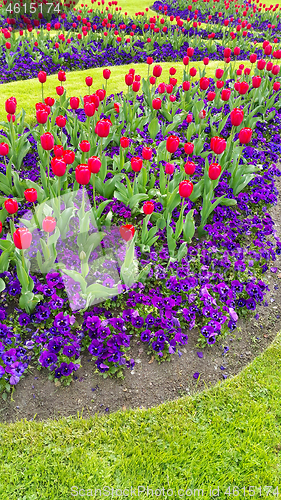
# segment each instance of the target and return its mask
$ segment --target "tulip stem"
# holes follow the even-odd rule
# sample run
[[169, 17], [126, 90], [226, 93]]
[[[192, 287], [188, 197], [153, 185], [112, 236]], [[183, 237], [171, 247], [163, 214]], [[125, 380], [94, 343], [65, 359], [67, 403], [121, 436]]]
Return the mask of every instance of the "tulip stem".
[[42, 103], [44, 103], [44, 98], [43, 87], [43, 83], [41, 83], [42, 98]]
[[93, 174], [93, 196], [94, 208], [96, 212], [96, 206], [95, 191], [95, 174]]
[[33, 201], [34, 214], [34, 218], [37, 228], [40, 230], [39, 222], [37, 217], [36, 212], [35, 204]]
[[102, 162], [102, 155], [103, 151], [102, 144], [102, 139], [101, 137], [100, 144], [100, 159]]
[[84, 190], [85, 188], [83, 184], [82, 189], [82, 214], [83, 214], [82, 216], [84, 217], [85, 199], [84, 196]]
[[25, 268], [25, 262], [24, 255], [24, 251], [22, 248], [21, 250], [22, 263], [24, 270]]

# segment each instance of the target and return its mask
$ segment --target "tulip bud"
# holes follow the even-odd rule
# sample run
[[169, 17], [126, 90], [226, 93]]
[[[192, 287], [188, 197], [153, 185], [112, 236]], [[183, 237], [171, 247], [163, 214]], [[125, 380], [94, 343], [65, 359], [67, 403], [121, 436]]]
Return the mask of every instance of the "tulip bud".
[[209, 166], [209, 170], [208, 174], [210, 179], [213, 180], [217, 180], [221, 173], [221, 166], [217, 163], [213, 163]]
[[10, 215], [11, 215], [15, 214], [18, 210], [18, 204], [16, 200], [10, 198], [6, 200], [5, 199], [4, 206], [5, 208]]
[[160, 98], [155, 98], [157, 99], [153, 99], [152, 104], [153, 109], [158, 110], [161, 108], [162, 102]]
[[85, 79], [85, 82], [88, 87], [91, 87], [93, 83], [93, 78], [91, 76], [87, 76]]
[[6, 143], [2, 142], [1, 144], [0, 142], [0, 155], [3, 156], [7, 156], [9, 152], [9, 145]]
[[230, 112], [231, 124], [234, 126], [240, 126], [242, 122], [244, 117], [244, 113], [242, 109], [236, 108], [235, 108]]
[[252, 132], [253, 132], [251, 128], [245, 127], [247, 128], [242, 128], [239, 133], [239, 139], [241, 144], [248, 144], [251, 140], [252, 136]]
[[24, 192], [25, 199], [29, 202], [33, 202], [34, 203], [37, 199], [37, 190], [34, 188], [29, 188], [31, 189], [26, 189]]
[[231, 90], [227, 88], [228, 89], [223, 89], [221, 93], [221, 99], [225, 102], [229, 100], [231, 94]]
[[189, 161], [185, 163], [184, 168], [186, 174], [189, 175], [193, 175], [195, 171], [196, 166], [195, 165], [193, 162]]
[[59, 159], [55, 157], [51, 159], [51, 167], [54, 174], [55, 175], [58, 177], [63, 177], [66, 171], [66, 164], [63, 159]]
[[93, 156], [88, 159], [88, 166], [90, 170], [91, 173], [96, 174], [100, 171], [101, 166], [101, 162], [100, 158], [96, 156]]
[[104, 69], [103, 72], [103, 78], [107, 80], [109, 79], [111, 74], [111, 70], [109, 69]]
[[85, 185], [89, 183], [91, 176], [91, 172], [87, 164], [81, 164], [76, 167], [75, 174], [76, 181], [81, 185]]
[[15, 97], [10, 97], [12, 98], [7, 99], [5, 103], [5, 109], [8, 114], [13, 115], [15, 114], [16, 110], [17, 102]]
[[91, 147], [91, 146], [89, 142], [90, 141], [84, 140], [79, 144], [79, 145], [82, 152], [89, 152]]
[[56, 125], [60, 127], [61, 128], [65, 127], [66, 123], [66, 118], [64, 116], [60, 115], [56, 117]]
[[190, 196], [192, 193], [193, 189], [193, 185], [191, 181], [185, 180], [179, 183], [179, 194], [182, 198], [186, 198]]
[[211, 138], [210, 146], [213, 152], [217, 155], [221, 154], [225, 151], [226, 147], [226, 143], [225, 139], [224, 139], [217, 136]]
[[152, 201], [148, 201], [146, 202], [145, 202], [143, 206], [143, 210], [145, 215], [151, 215], [149, 214], [153, 213], [154, 209], [154, 203]]
[[45, 83], [47, 78], [47, 73], [44, 71], [40, 71], [38, 74], [38, 79], [41, 84]]
[[162, 67], [159, 65], [155, 65], [153, 69], [153, 76], [157, 78], [161, 76], [162, 71]]
[[53, 135], [49, 132], [45, 132], [40, 138], [41, 145], [43, 149], [49, 151], [53, 149], [54, 145], [54, 139]]
[[259, 76], [256, 76], [252, 77], [252, 82], [253, 88], [259, 88], [261, 84], [261, 77]]
[[178, 137], [174, 135], [170, 135], [167, 139], [166, 144], [166, 148], [169, 153], [173, 153], [178, 149], [179, 145], [179, 139]]
[[165, 173], [169, 175], [172, 175], [174, 171], [174, 165], [170, 163], [166, 163], [165, 168]]
[[71, 97], [70, 100], [70, 105], [71, 109], [75, 110], [78, 109], [79, 105], [79, 98], [77, 97]]
[[130, 224], [127, 224], [120, 227], [120, 234], [123, 240], [128, 241], [132, 240], [135, 232], [135, 230], [134, 226]]
[[95, 132], [100, 138], [108, 137], [110, 130], [111, 123], [110, 120], [104, 119], [102, 120], [100, 120], [96, 123]]
[[194, 148], [194, 144], [189, 142], [184, 145], [185, 154], [186, 153], [188, 155], [192, 155], [193, 153]]
[[134, 172], [139, 172], [141, 169], [143, 165], [143, 160], [141, 158], [137, 157], [133, 157], [131, 160], [131, 167]]
[[152, 156], [152, 149], [148, 147], [144, 147], [142, 150], [142, 157], [146, 160], [150, 160]]
[[42, 223], [42, 227], [45, 232], [49, 233], [53, 231], [55, 229], [56, 225], [56, 219], [50, 216], [47, 217], [46, 216]]

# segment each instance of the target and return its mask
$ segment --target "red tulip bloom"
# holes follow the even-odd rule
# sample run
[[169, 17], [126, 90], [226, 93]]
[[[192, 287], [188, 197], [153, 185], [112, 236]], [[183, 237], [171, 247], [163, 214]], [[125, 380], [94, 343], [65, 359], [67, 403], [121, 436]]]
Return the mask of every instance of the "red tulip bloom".
[[263, 70], [264, 69], [266, 65], [266, 61], [262, 59], [257, 62], [257, 67], [259, 70]]
[[42, 227], [45, 232], [49, 233], [53, 231], [55, 231], [54, 230], [56, 226], [56, 220], [54, 217], [48, 216], [47, 218], [46, 216], [42, 223]]
[[81, 185], [85, 185], [89, 183], [91, 175], [91, 172], [87, 164], [81, 164], [77, 166], [75, 172], [76, 181]]
[[45, 110], [41, 109], [36, 112], [36, 118], [38, 123], [41, 124], [45, 124], [47, 122], [48, 118], [48, 112]]
[[64, 116], [60, 115], [56, 117], [56, 125], [60, 127], [61, 128], [65, 127], [66, 123], [66, 118]]
[[64, 149], [62, 145], [54, 145], [54, 154], [56, 158], [60, 158], [62, 157], [64, 153]]
[[53, 172], [57, 177], [61, 177], [65, 174], [66, 170], [66, 165], [65, 160], [54, 157], [51, 161], [51, 167]]
[[148, 147], [144, 147], [142, 150], [142, 157], [146, 160], [150, 160], [152, 156], [152, 149]]
[[134, 226], [130, 224], [127, 224], [120, 227], [120, 234], [123, 240], [128, 241], [132, 240], [135, 232], [135, 230]]
[[186, 67], [189, 63], [189, 57], [188, 56], [184, 56], [183, 59], [183, 63]]
[[32, 235], [30, 231], [25, 227], [20, 227], [22, 228], [18, 228], [13, 234], [13, 237], [14, 243], [16, 247], [17, 248], [22, 250], [27, 249], [30, 247], [32, 240]]
[[225, 48], [224, 51], [224, 58], [229, 58], [231, 55], [231, 49], [229, 48]]
[[60, 70], [58, 73], [58, 79], [61, 83], [62, 82], [66, 81], [66, 76], [65, 71]]
[[234, 126], [240, 126], [242, 122], [244, 117], [244, 113], [242, 109], [238, 108], [234, 108], [230, 113], [231, 123]]
[[38, 79], [41, 84], [44, 84], [46, 81], [47, 77], [47, 73], [44, 71], [40, 71], [38, 74]]
[[154, 203], [152, 201], [149, 201], [145, 202], [143, 206], [143, 210], [145, 215], [149, 215], [153, 213], [154, 209]]
[[31, 189], [26, 189], [24, 192], [25, 199], [29, 202], [36, 202], [37, 198], [37, 190], [34, 188], [29, 188]]
[[9, 145], [6, 143], [2, 142], [1, 144], [0, 142], [0, 155], [3, 156], [7, 156], [9, 152]]
[[172, 175], [174, 172], [174, 165], [170, 163], [166, 163], [165, 168], [165, 173], [169, 175]]
[[71, 97], [70, 100], [70, 105], [71, 109], [75, 110], [78, 109], [79, 105], [79, 98], [77, 97]]
[[155, 98], [154, 100], [153, 98], [152, 105], [153, 109], [158, 110], [161, 108], [162, 102], [160, 98]]
[[207, 99], [210, 103], [211, 102], [215, 99], [216, 95], [216, 93], [211, 91], [210, 92], [209, 91], [207, 95]]
[[82, 152], [89, 152], [91, 147], [90, 143], [88, 142], [90, 141], [84, 140], [83, 139], [79, 145]]
[[153, 69], [153, 76], [156, 77], [156, 78], [161, 76], [162, 72], [162, 67], [159, 65], [155, 65]]
[[58, 96], [62, 96], [64, 92], [64, 87], [62, 86], [58, 86], [57, 85], [56, 90]]
[[131, 167], [134, 172], [139, 172], [141, 169], [143, 165], [143, 160], [139, 157], [133, 157], [131, 160]]
[[140, 88], [140, 82], [138, 81], [134, 81], [132, 85], [132, 89], [134, 92], [138, 92]]
[[250, 143], [252, 136], [253, 131], [251, 128], [245, 127], [247, 128], [242, 128], [239, 133], [239, 139], [241, 144], [246, 144]]
[[15, 214], [18, 210], [18, 204], [16, 200], [10, 198], [6, 200], [5, 199], [4, 206], [5, 208], [10, 215], [11, 215]]
[[184, 166], [185, 173], [188, 175], [193, 175], [195, 171], [196, 166], [195, 165], [192, 161], [187, 161]]
[[191, 77], [195, 77], [197, 73], [197, 72], [196, 68], [192, 67], [189, 72]]
[[213, 163], [209, 166], [209, 170], [208, 174], [210, 179], [213, 180], [217, 180], [221, 173], [221, 166], [217, 163]]
[[134, 79], [132, 75], [131, 74], [127, 74], [126, 76], [125, 74], [125, 82], [128, 87], [132, 85]]
[[104, 119], [98, 121], [95, 128], [95, 132], [100, 138], [108, 137], [110, 130], [111, 122], [108, 120]]
[[12, 98], [7, 99], [5, 103], [5, 109], [8, 114], [13, 115], [15, 114], [16, 110], [17, 102], [15, 97], [10, 97]]
[[261, 84], [261, 77], [259, 76], [253, 76], [252, 78], [252, 82], [253, 88], [259, 88]]
[[191, 123], [193, 118], [193, 117], [192, 113], [189, 113], [186, 118], [187, 123]]
[[274, 82], [273, 86], [273, 90], [278, 91], [279, 91], [280, 87], [280, 83], [278, 82]]
[[88, 166], [90, 170], [91, 173], [96, 174], [100, 171], [101, 166], [101, 162], [100, 158], [96, 156], [93, 156], [88, 159]]
[[130, 143], [129, 138], [125, 137], [121, 137], [120, 140], [120, 144], [123, 149], [127, 148], [127, 146], [128, 148]]
[[107, 80], [109, 79], [111, 74], [111, 70], [109, 69], [104, 69], [103, 72], [103, 78]]
[[231, 93], [231, 89], [225, 88], [227, 89], [223, 89], [221, 93], [221, 99], [225, 102], [229, 100]]
[[222, 78], [224, 71], [223, 69], [217, 68], [215, 74], [216, 78], [220, 80]]
[[182, 85], [182, 87], [184, 91], [188, 91], [190, 88], [190, 82], [188, 81], [184, 81]]
[[279, 74], [280, 70], [280, 66], [278, 65], [274, 65], [272, 69], [272, 73], [275, 77], [276, 76]]
[[189, 142], [184, 145], [185, 154], [186, 153], [188, 155], [192, 155], [193, 153], [194, 148], [194, 144]]
[[91, 87], [93, 83], [93, 78], [90, 76], [89, 76], [85, 78], [85, 82], [88, 87]]
[[187, 55], [188, 57], [192, 57], [194, 53], [194, 48], [192, 47], [188, 47], [187, 51]]
[[49, 132], [46, 132], [40, 137], [41, 145], [43, 149], [49, 151], [53, 149], [54, 145], [54, 139], [53, 135]]
[[216, 137], [212, 137], [211, 141], [210, 146], [213, 152], [217, 155], [221, 154], [225, 151], [226, 147], [226, 143], [225, 139], [215, 136]]
[[253, 64], [255, 63], [257, 59], [257, 55], [254, 53], [252, 54], [251, 54], [249, 59], [252, 64]]
[[249, 88], [249, 84], [246, 82], [244, 81], [240, 83], [239, 89], [238, 91], [240, 95], [245, 95], [247, 92]]
[[204, 77], [202, 78], [201, 78], [199, 83], [200, 85], [200, 89], [202, 90], [206, 90], [209, 86], [210, 82], [208, 78]]
[[68, 165], [73, 164], [73, 163], [75, 159], [75, 152], [71, 150], [65, 150], [63, 154], [63, 161]]
[[51, 107], [54, 105], [55, 101], [55, 99], [51, 97], [46, 97], [44, 100], [45, 104]]
[[190, 196], [192, 193], [193, 189], [193, 185], [191, 181], [185, 180], [179, 183], [179, 193], [182, 198], [186, 198]]
[[169, 153], [173, 153], [178, 149], [179, 145], [179, 139], [177, 136], [173, 135], [172, 135], [170, 136], [169, 136], [166, 142], [166, 148]]
[[95, 105], [91, 102], [86, 102], [84, 106], [84, 111], [86, 115], [86, 116], [91, 117], [94, 115], [96, 109]]

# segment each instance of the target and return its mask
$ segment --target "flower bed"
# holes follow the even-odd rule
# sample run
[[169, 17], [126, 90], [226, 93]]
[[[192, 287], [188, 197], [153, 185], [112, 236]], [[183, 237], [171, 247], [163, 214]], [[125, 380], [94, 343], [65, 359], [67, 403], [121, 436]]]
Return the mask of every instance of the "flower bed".
[[[1, 284], [4, 306], [1, 310], [1, 386], [4, 398], [11, 385], [17, 384], [32, 361], [49, 370], [51, 377], [68, 384], [79, 365], [81, 352], [88, 350], [96, 363], [97, 371], [104, 376], [123, 376], [124, 367], [134, 368], [134, 361], [130, 356], [131, 339], [137, 337], [159, 361], [169, 360], [172, 355], [181, 355], [181, 347], [187, 344], [189, 331], [198, 326], [200, 331], [198, 342], [201, 347], [213, 344], [235, 328], [238, 316], [249, 315], [263, 299], [267, 286], [261, 277], [281, 248], [266, 207], [278, 200], [273, 177], [281, 175], [275, 164], [278, 159], [280, 117], [278, 82], [257, 75], [237, 85], [231, 77], [221, 91], [221, 77], [234, 76], [227, 66], [217, 71], [214, 80], [202, 76], [199, 83], [191, 84], [186, 80], [178, 87], [173, 67], [170, 71], [170, 83], [156, 85], [156, 79], [161, 77], [161, 66], [155, 65], [152, 77], [142, 80], [142, 92], [139, 96], [140, 78], [133, 70], [125, 77], [129, 93], [106, 97], [104, 88], [85, 98], [81, 110], [78, 98], [68, 98], [61, 84], [59, 100], [45, 98], [45, 102], [36, 106], [37, 127], [27, 130], [20, 112], [15, 121], [16, 101], [13, 97], [6, 102], [8, 120], [2, 135], [1, 153], [6, 158], [0, 179], [4, 205], [1, 215], [4, 230], [1, 241]], [[120, 240], [118, 257], [108, 253], [116, 236], [106, 241], [100, 232], [104, 227], [111, 234], [117, 228]], [[116, 269], [121, 278], [114, 281], [110, 270], [102, 274], [95, 264], [97, 258], [103, 270]], [[32, 273], [31, 258], [37, 263], [36, 271]], [[60, 71], [59, 80], [63, 83], [67, 75]], [[94, 215], [96, 224], [86, 226]], [[42, 72], [39, 77], [43, 87], [45, 77]], [[102, 242], [101, 246], [93, 242], [98, 236]]]

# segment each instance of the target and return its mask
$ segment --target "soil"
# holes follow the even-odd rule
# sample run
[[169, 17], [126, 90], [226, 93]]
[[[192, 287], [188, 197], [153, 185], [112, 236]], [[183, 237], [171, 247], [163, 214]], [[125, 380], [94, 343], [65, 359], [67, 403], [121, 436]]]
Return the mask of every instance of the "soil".
[[[82, 365], [76, 373], [77, 378], [66, 388], [48, 380], [48, 370], [39, 371], [35, 368], [19, 382], [12, 396], [5, 401], [0, 400], [0, 422], [12, 422], [22, 419], [32, 420], [55, 419], [66, 416], [79, 414], [86, 418], [96, 413], [105, 414], [120, 410], [152, 407], [203, 390], [237, 374], [270, 344], [280, 330], [281, 322], [281, 297], [279, 291], [281, 287], [281, 256], [277, 256], [277, 260], [271, 265], [278, 269], [276, 273], [269, 271], [263, 276], [263, 280], [268, 282], [270, 289], [263, 304], [258, 306], [255, 314], [259, 315], [258, 319], [239, 320], [237, 328], [221, 343], [202, 349], [197, 347], [198, 332], [194, 329], [188, 333], [189, 337], [188, 344], [180, 349], [182, 356], [174, 355], [171, 361], [158, 364], [156, 360], [147, 356], [143, 343], [135, 339], [132, 344], [130, 354], [135, 360], [135, 366], [132, 371], [126, 370], [124, 379], [104, 379], [99, 375], [94, 373], [95, 366], [89, 355], [82, 356]], [[270, 210], [278, 234], [281, 235], [281, 216], [279, 203]], [[281, 193], [281, 179], [275, 183]], [[193, 376], [197, 371], [200, 375], [197, 380]], [[203, 352], [203, 358], [199, 358], [197, 352]], [[229, 351], [225, 354], [224, 347], [229, 346]]]

